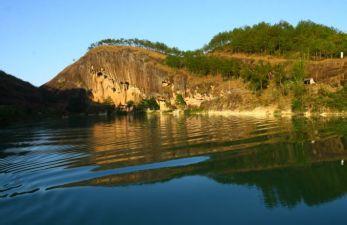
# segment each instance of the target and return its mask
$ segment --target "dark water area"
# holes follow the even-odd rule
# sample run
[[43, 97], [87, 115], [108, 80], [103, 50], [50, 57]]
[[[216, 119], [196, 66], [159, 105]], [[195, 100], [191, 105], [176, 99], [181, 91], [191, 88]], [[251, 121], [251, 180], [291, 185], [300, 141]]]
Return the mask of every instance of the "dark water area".
[[203, 116], [198, 115], [180, 116], [152, 114], [152, 115], [105, 118], [84, 117], [19, 124], [0, 129], [0, 225], [95, 224], [279, 224], [346, 224], [347, 202], [347, 120], [343, 118], [266, 118]]

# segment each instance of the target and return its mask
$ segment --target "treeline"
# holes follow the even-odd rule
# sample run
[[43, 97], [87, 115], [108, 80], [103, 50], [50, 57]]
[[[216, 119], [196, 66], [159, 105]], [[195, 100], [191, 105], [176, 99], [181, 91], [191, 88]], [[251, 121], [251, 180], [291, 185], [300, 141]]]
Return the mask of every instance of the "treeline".
[[236, 77], [240, 75], [241, 65], [240, 61], [232, 59], [228, 59], [212, 56], [206, 55], [201, 53], [193, 52], [187, 52], [180, 56], [170, 55], [166, 58], [165, 62], [168, 66], [179, 69], [183, 68], [194, 74], [199, 75], [215, 75], [219, 74], [226, 78]]
[[168, 66], [179, 69], [186, 69], [191, 73], [199, 76], [214, 75], [221, 75], [225, 79], [237, 78], [241, 78], [247, 82], [249, 82], [251, 87], [254, 91], [260, 91], [266, 88], [275, 71], [280, 74], [281, 78], [277, 78], [284, 80], [285, 75], [284, 66], [282, 65], [280, 66], [281, 70], [276, 67], [278, 66], [273, 66], [268, 63], [262, 62], [250, 64], [242, 62], [238, 60], [218, 57], [201, 54], [191, 53], [187, 53], [183, 56], [168, 56], [165, 62]]
[[291, 83], [303, 84], [303, 80], [306, 76], [305, 61], [299, 60], [291, 65], [285, 64], [281, 64], [271, 65], [270, 63], [262, 61], [250, 63], [243, 62], [239, 60], [219, 57], [193, 52], [194, 53], [187, 53], [182, 56], [168, 56], [165, 62], [168, 66], [179, 69], [186, 69], [191, 73], [199, 76], [214, 75], [220, 75], [225, 79], [236, 79], [240, 78], [249, 84], [250, 88], [255, 92], [261, 92], [268, 87], [271, 80], [273, 80], [280, 89], [283, 95], [288, 94], [288, 84]]
[[[197, 51], [206, 53], [217, 50], [224, 50], [236, 53], [241, 53], [277, 55], [287, 55], [304, 56], [316, 59], [331, 57], [339, 57], [341, 51], [347, 52], [347, 34], [338, 30], [335, 28], [315, 23], [311, 21], [301, 21], [295, 27], [286, 21], [282, 21], [273, 25], [264, 22], [251, 26], [236, 28], [231, 31], [222, 32], [213, 37], [211, 41], [201, 49]], [[148, 40], [136, 39], [120, 39], [105, 39], [90, 45], [89, 49], [104, 45], [119, 46], [130, 46], [139, 47], [173, 56], [182, 56], [187, 53], [175, 47], [170, 47], [163, 43], [159, 42], [152, 42]]]
[[92, 44], [89, 48], [89, 50], [99, 46], [125, 46], [140, 47], [149, 50], [158, 52], [163, 54], [170, 55], [174, 55], [178, 56], [183, 54], [183, 51], [182, 51], [175, 47], [170, 47], [163, 43], [157, 42], [152, 42], [148, 40], [138, 39], [137, 38], [133, 39], [126, 39], [120, 38], [122, 39], [105, 39]]
[[203, 49], [208, 52], [221, 49], [230, 51], [234, 53], [251, 53], [275, 55], [286, 55], [296, 53], [313, 58], [334, 57], [338, 57], [341, 51], [347, 52], [347, 34], [334, 28], [315, 23], [311, 21], [300, 21], [296, 27], [284, 21], [278, 23], [273, 25], [264, 22], [251, 26], [247, 26], [240, 28], [236, 28], [233, 30], [220, 33], [214, 37]]

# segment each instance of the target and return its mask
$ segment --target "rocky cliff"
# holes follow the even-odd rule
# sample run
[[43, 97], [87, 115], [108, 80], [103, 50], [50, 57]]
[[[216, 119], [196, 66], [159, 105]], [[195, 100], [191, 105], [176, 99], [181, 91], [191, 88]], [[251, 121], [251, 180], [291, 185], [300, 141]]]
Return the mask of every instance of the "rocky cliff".
[[123, 105], [130, 101], [138, 103], [143, 99], [154, 97], [158, 99], [170, 99], [174, 93], [184, 92], [187, 76], [176, 72], [164, 66], [160, 63], [163, 59], [164, 55], [138, 48], [106, 46], [101, 46], [90, 51], [76, 62], [65, 69], [53, 79], [44, 85], [45, 89], [58, 92], [76, 90], [81, 89], [86, 90], [90, 98], [95, 102], [103, 103], [110, 98], [116, 106]]

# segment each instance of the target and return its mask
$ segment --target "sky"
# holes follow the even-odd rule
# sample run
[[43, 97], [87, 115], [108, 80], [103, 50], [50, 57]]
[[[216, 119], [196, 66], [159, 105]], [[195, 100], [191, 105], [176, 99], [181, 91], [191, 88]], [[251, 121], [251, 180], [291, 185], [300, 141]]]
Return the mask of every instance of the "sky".
[[217, 33], [246, 25], [252, 25], [262, 21], [273, 23], [285, 20], [295, 25], [300, 20], [311, 20], [315, 22], [335, 27], [342, 31], [347, 32], [347, 0], [206, 0], [67, 0], [0, 0], [0, 70], [16, 76], [35, 85], [40, 86], [51, 79], [67, 66], [85, 54], [90, 44], [105, 38], [136, 38], [162, 42], [186, 50], [193, 50], [201, 47], [209, 41]]

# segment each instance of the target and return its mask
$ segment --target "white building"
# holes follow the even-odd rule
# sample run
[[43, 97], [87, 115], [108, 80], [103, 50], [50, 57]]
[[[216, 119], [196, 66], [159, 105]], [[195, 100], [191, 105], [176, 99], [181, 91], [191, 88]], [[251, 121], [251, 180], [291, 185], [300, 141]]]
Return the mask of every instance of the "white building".
[[344, 52], [341, 52], [341, 59], [345, 58], [344, 57]]

